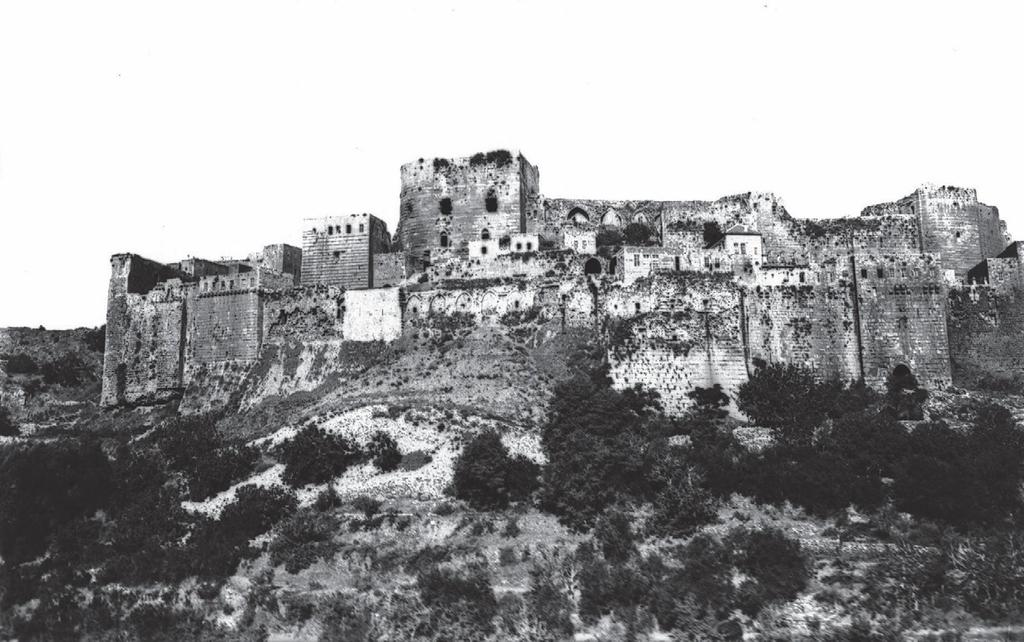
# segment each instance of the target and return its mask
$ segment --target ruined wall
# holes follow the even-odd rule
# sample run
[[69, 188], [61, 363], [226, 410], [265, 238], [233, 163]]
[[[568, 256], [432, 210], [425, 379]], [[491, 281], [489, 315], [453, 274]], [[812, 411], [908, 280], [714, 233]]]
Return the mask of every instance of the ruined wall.
[[282, 274], [292, 275], [292, 285], [298, 285], [301, 281], [302, 249], [284, 243], [265, 246], [262, 251], [260, 264], [262, 268]]
[[373, 263], [373, 283], [372, 287], [377, 288], [393, 286], [400, 284], [405, 278], [405, 260], [403, 252], [387, 252], [376, 254], [372, 257]]
[[1021, 380], [1024, 376], [1024, 317], [1024, 291], [1016, 288], [1006, 289], [983, 285], [952, 287], [949, 292], [948, 336], [953, 378], [955, 385], [970, 385], [985, 377]]
[[156, 403], [180, 396], [182, 384], [183, 347], [190, 289], [175, 278], [173, 282], [157, 287], [158, 280], [181, 272], [135, 255], [122, 254], [111, 257], [111, 277], [108, 289], [105, 354], [102, 381], [101, 405]]
[[882, 387], [896, 365], [907, 365], [923, 386], [936, 389], [951, 383], [950, 356], [946, 324], [947, 290], [937, 258], [931, 255], [917, 256], [853, 256], [852, 265], [856, 280], [864, 379], [869, 385]]
[[407, 256], [417, 259], [428, 259], [432, 249], [446, 247], [461, 251], [468, 247], [469, 241], [480, 240], [484, 229], [494, 239], [524, 231], [527, 217], [537, 196], [539, 178], [537, 170], [521, 154], [499, 151], [467, 158], [445, 159], [424, 159], [401, 166], [400, 241]]
[[747, 366], [743, 348], [742, 323], [742, 307], [740, 289], [728, 279], [713, 275], [690, 273], [679, 274], [639, 281], [639, 288], [621, 290], [608, 300], [618, 297], [631, 298], [624, 307], [634, 312], [637, 302], [641, 307], [640, 314], [621, 319], [613, 329], [609, 353], [610, 375], [616, 388], [623, 389], [639, 385], [658, 392], [667, 411], [677, 415], [692, 405], [686, 394], [696, 387], [710, 387], [718, 383], [733, 400], [739, 387], [747, 378]]
[[206, 364], [224, 361], [252, 361], [256, 359], [262, 340], [262, 308], [258, 291], [254, 289], [236, 291], [200, 292], [196, 298], [190, 317], [188, 359], [191, 363]]
[[342, 317], [342, 334], [344, 339], [351, 341], [392, 341], [400, 336], [402, 328], [402, 312], [401, 291], [397, 288], [385, 288], [366, 290], [349, 290], [344, 293], [344, 305]]
[[965, 278], [968, 271], [983, 259], [998, 254], [1005, 245], [1000, 239], [1001, 233], [997, 210], [978, 202], [975, 190], [948, 186], [924, 185], [912, 194], [913, 209], [921, 221], [922, 251], [940, 254], [945, 268], [953, 270], [958, 278]]
[[385, 252], [389, 243], [385, 223], [367, 213], [313, 219], [307, 219], [307, 228], [303, 233], [301, 285], [334, 285], [352, 289], [370, 288], [373, 283], [373, 258], [375, 254]]
[[751, 359], [759, 359], [769, 363], [786, 363], [812, 368], [822, 379], [835, 378], [846, 381], [857, 380], [860, 376], [858, 341], [852, 284], [844, 281], [833, 284], [806, 283], [802, 285], [795, 279], [788, 284], [760, 285], [745, 289], [744, 301], [745, 333]]
[[469, 259], [450, 258], [429, 266], [424, 272], [428, 281], [435, 282], [453, 279], [509, 278], [532, 278], [544, 276], [555, 277], [571, 276], [584, 273], [584, 259], [572, 251], [564, 250], [516, 253], [502, 253]]

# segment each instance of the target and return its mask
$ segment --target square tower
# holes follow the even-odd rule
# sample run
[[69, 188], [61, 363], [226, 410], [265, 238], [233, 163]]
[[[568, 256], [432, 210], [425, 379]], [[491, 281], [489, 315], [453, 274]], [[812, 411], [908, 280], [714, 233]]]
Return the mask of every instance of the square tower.
[[413, 261], [429, 261], [432, 250], [468, 254], [470, 242], [497, 240], [527, 231], [527, 222], [536, 218], [539, 186], [539, 171], [520, 154], [503, 150], [497, 150], [464, 158], [443, 158], [423, 159], [403, 165], [401, 169], [402, 184], [399, 235], [406, 256]]
[[373, 272], [374, 256], [388, 251], [390, 239], [386, 224], [375, 216], [363, 213], [340, 216], [306, 219], [306, 228], [303, 233], [301, 276], [301, 285], [332, 285], [352, 289], [364, 289], [373, 287], [374, 277]]

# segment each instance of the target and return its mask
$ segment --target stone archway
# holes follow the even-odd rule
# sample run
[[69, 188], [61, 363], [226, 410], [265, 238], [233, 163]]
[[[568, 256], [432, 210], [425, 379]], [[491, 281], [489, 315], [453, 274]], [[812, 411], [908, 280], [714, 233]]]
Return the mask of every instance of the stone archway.
[[602, 270], [602, 266], [600, 261], [596, 258], [590, 258], [585, 262], [584, 267], [584, 275], [597, 275], [601, 274]]

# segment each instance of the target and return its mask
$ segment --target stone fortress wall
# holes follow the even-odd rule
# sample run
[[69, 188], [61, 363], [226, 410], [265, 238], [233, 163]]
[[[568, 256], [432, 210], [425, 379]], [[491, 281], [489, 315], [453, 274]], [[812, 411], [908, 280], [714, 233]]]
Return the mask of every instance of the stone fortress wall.
[[[165, 265], [129, 253], [112, 257], [102, 401], [105, 405], [155, 403], [182, 396], [201, 372], [231, 373], [220, 394], [229, 395], [267, 347], [299, 341], [392, 341], [408, 327], [439, 315], [468, 314], [478, 323], [496, 323], [509, 313], [535, 311], [541, 319], [594, 330], [607, 336], [612, 379], [617, 387], [641, 385], [658, 391], [670, 412], [684, 411], [693, 388], [719, 384], [731, 397], [759, 363], [795, 363], [827, 376], [881, 386], [896, 366], [907, 366], [925, 386], [936, 387], [983, 378], [1024, 378], [1018, 359], [1024, 328], [1024, 273], [1018, 244], [1009, 244], [997, 209], [978, 202], [975, 190], [926, 185], [900, 200], [866, 207], [858, 216], [836, 219], [797, 219], [774, 194], [753, 192], [707, 201], [618, 201], [545, 198], [539, 191], [539, 171], [518, 153], [496, 151], [459, 159], [421, 159], [402, 167], [399, 228], [393, 244], [383, 221], [367, 213], [307, 220], [302, 249], [278, 243], [242, 260], [187, 259]], [[601, 245], [634, 223], [649, 229], [649, 245]]]

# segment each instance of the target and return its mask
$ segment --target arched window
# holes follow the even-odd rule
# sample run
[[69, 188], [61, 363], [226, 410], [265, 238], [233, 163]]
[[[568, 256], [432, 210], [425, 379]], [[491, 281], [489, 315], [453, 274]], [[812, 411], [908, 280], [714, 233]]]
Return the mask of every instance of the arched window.
[[440, 238], [440, 247], [445, 248], [449, 247], [449, 239], [447, 233], [441, 233]]
[[481, 240], [485, 241], [490, 240], [490, 233], [488, 229], [484, 228], [481, 233]]
[[590, 219], [588, 213], [580, 207], [574, 207], [569, 212], [567, 217], [570, 223], [579, 225], [588, 223]]
[[498, 211], [498, 201], [495, 192], [492, 190], [490, 190], [485, 198], [485, 207], [487, 212], [493, 213]]
[[452, 203], [451, 198], [446, 197], [441, 199], [439, 205], [441, 213], [446, 216], [451, 215], [452, 211]]

